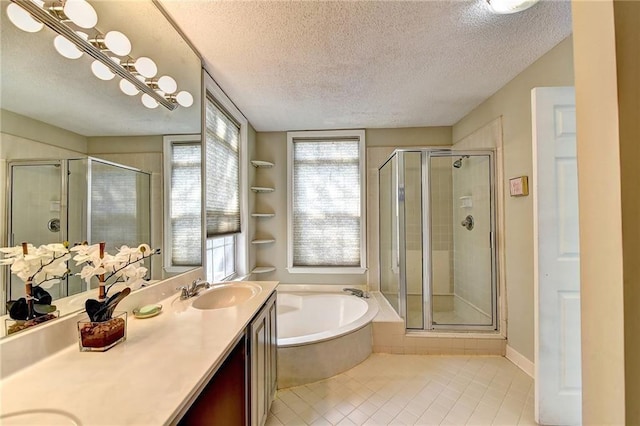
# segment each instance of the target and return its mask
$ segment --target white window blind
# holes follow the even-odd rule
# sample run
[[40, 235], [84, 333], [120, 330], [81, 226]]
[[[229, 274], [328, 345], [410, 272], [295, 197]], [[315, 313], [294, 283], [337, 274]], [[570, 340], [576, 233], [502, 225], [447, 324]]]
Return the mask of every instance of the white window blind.
[[106, 241], [108, 245], [107, 250], [117, 250], [123, 245], [136, 246], [142, 243], [150, 244], [150, 176], [145, 173], [92, 160], [90, 161], [91, 175], [90, 211], [91, 237], [89, 243], [96, 243], [102, 241]]
[[171, 146], [171, 183], [170, 206], [171, 240], [171, 266], [201, 266], [201, 185], [201, 144], [197, 142], [189, 142], [183, 143], [173, 142]]
[[207, 95], [206, 118], [206, 217], [207, 237], [225, 235], [240, 232], [240, 199], [239, 176], [239, 137], [240, 127], [211, 97]]
[[293, 138], [292, 142], [293, 146], [293, 174], [292, 178], [293, 192], [292, 212], [293, 252], [293, 267], [362, 267], [362, 258], [361, 181], [360, 140], [352, 138], [338, 138], [313, 140]]

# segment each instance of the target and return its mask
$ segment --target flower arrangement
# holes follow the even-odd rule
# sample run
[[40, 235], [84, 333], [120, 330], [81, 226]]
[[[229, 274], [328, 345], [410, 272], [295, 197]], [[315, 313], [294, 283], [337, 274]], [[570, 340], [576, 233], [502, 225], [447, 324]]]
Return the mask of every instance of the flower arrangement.
[[[160, 249], [151, 250], [150, 245], [142, 244], [135, 248], [131, 248], [125, 245], [120, 248], [117, 254], [111, 255], [105, 251], [105, 242], [92, 245], [84, 244], [73, 246], [70, 251], [76, 254], [73, 258], [77, 265], [84, 265], [79, 274], [88, 284], [94, 277], [98, 277], [99, 290], [98, 299], [89, 299], [84, 303], [87, 312], [92, 322], [103, 322], [110, 319], [117, 304], [133, 290], [143, 283], [148, 269], [142, 266], [145, 259], [160, 253]], [[124, 283], [126, 287], [108, 298], [108, 293], [115, 283]]]
[[10, 271], [20, 278], [25, 284], [25, 297], [6, 302], [10, 318], [20, 321], [26, 321], [35, 320], [32, 325], [56, 317], [51, 314], [56, 310], [55, 306], [51, 305], [52, 297], [44, 288], [49, 288], [68, 274], [67, 261], [71, 258], [67, 244], [56, 243], [43, 245], [36, 247], [24, 241], [20, 246], [0, 248], [0, 252], [4, 253], [4, 258], [0, 260], [0, 265], [11, 265]]
[[[44, 288], [49, 288], [69, 274], [67, 262], [73, 257], [77, 265], [84, 265], [78, 275], [89, 284], [93, 277], [97, 277], [99, 286], [98, 300], [88, 299], [84, 305], [92, 322], [104, 322], [110, 319], [117, 304], [134, 289], [141, 287], [148, 269], [141, 265], [147, 257], [160, 253], [160, 249], [152, 250], [146, 243], [133, 248], [122, 246], [114, 256], [106, 252], [104, 242], [92, 245], [85, 243], [76, 245], [69, 249], [69, 242], [42, 245], [37, 247], [24, 241], [20, 246], [0, 248], [0, 252], [4, 255], [0, 261], [0, 265], [10, 265], [11, 273], [19, 277], [25, 284], [25, 297], [6, 302], [10, 318], [17, 323], [8, 329], [9, 334], [54, 318], [56, 306], [51, 304], [53, 298]], [[117, 283], [124, 283], [125, 288], [107, 299], [108, 291]]]
[[[117, 254], [111, 255], [105, 251], [105, 242], [93, 245], [83, 244], [71, 248], [72, 252], [76, 253], [73, 258], [77, 265], [84, 265], [79, 275], [89, 284], [94, 277], [98, 278], [99, 290], [98, 299], [88, 299], [85, 303], [85, 308], [90, 321], [78, 321], [78, 328], [79, 346], [81, 351], [105, 351], [126, 339], [126, 312], [114, 316], [114, 311], [118, 303], [131, 292], [131, 287], [139, 286], [142, 282], [147, 270], [142, 264], [147, 257], [161, 253], [159, 249], [153, 250], [146, 244], [142, 244], [135, 248], [124, 246], [120, 248]], [[118, 282], [123, 282], [127, 287], [108, 297], [109, 290]]]

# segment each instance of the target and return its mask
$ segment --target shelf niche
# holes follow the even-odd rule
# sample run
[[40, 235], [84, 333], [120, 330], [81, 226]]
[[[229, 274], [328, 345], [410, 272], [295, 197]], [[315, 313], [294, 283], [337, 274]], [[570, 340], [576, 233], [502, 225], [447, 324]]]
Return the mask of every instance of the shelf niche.
[[250, 241], [253, 244], [265, 244], [274, 243], [275, 241], [275, 239], [258, 239]]
[[275, 188], [266, 187], [262, 187], [252, 186], [251, 189], [253, 192], [260, 193], [267, 193], [274, 192], [275, 190]]
[[269, 168], [274, 167], [274, 163], [266, 161], [256, 160], [251, 160], [251, 163], [254, 167], [259, 168]]
[[258, 266], [260, 267], [255, 267], [251, 272], [256, 274], [260, 274], [272, 272], [276, 270], [276, 268], [272, 266]]

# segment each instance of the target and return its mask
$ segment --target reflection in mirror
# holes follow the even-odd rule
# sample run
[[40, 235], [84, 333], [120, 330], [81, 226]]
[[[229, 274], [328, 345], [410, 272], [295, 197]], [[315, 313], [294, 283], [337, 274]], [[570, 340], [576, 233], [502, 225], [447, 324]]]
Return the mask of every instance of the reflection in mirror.
[[[103, 239], [114, 253], [124, 242], [118, 233], [133, 236], [128, 245], [147, 243], [152, 247], [164, 249], [165, 240], [163, 198], [163, 137], [170, 135], [199, 135], [201, 131], [201, 61], [152, 0], [129, 2], [90, 1], [99, 16], [94, 29], [85, 30], [91, 38], [97, 32], [119, 31], [127, 36], [132, 46], [129, 58], [150, 57], [158, 66], [158, 78], [167, 74], [175, 80], [179, 89], [188, 91], [195, 99], [190, 107], [179, 106], [172, 112], [163, 107], [148, 109], [142, 104], [140, 95], [128, 96], [121, 91], [119, 77], [106, 82], [95, 77], [91, 69], [93, 59], [85, 54], [75, 60], [61, 56], [54, 46], [55, 32], [46, 27], [35, 33], [24, 32], [15, 27], [7, 17], [8, 0], [0, 0], [0, 59], [2, 66], [0, 83], [0, 247], [21, 243], [23, 238], [35, 246], [64, 238], [62, 231], [66, 230], [69, 241], [87, 239], [91, 244]], [[56, 305], [63, 307], [61, 315], [84, 308], [86, 284], [70, 281], [51, 290]], [[130, 196], [132, 188], [139, 189], [138, 179], [149, 181], [149, 194], [136, 198], [138, 204], [142, 198], [150, 205], [149, 214], [137, 216], [124, 227], [123, 204], [114, 197]], [[81, 179], [91, 161], [107, 170], [139, 170], [120, 183], [121, 174], [113, 172], [104, 175], [99, 190]], [[10, 283], [8, 268], [3, 266], [0, 272], [2, 283], [0, 314], [5, 313], [5, 303], [22, 285]], [[160, 255], [151, 260], [149, 277], [153, 280], [163, 279], [169, 274]], [[103, 201], [100, 211], [117, 215], [118, 226], [110, 226], [108, 219], [100, 229], [92, 207]], [[27, 225], [26, 237], [11, 235], [8, 225], [19, 218]], [[11, 210], [14, 219], [8, 217], [10, 196], [21, 198], [29, 207], [18, 212]], [[46, 236], [42, 241], [28, 233], [43, 219], [47, 227]], [[38, 177], [38, 183], [21, 190], [16, 189], [27, 179], [21, 175], [33, 171]], [[26, 164], [26, 160], [39, 166], [17, 169], [8, 165]], [[8, 193], [8, 178], [14, 168], [17, 174]], [[76, 204], [71, 201], [84, 192], [84, 200]], [[141, 229], [131, 231], [134, 221]], [[191, 215], [201, 215], [198, 207]], [[39, 193], [50, 190], [48, 197]], [[121, 166], [104, 166], [114, 162]], [[74, 175], [74, 168], [83, 170]], [[43, 204], [36, 208], [36, 199]], [[75, 163], [68, 159], [83, 159]], [[192, 234], [201, 235], [197, 228]]]
[[[150, 174], [128, 167], [89, 157], [80, 159], [59, 160], [17, 161], [9, 163], [8, 226], [9, 246], [16, 246], [23, 242], [34, 242], [38, 245], [68, 241], [71, 246], [85, 242], [107, 241], [107, 250], [111, 251], [122, 246], [136, 247], [142, 242], [151, 241]], [[68, 263], [72, 274], [46, 289], [55, 300], [89, 290], [85, 281], [75, 274], [79, 271], [72, 262]], [[16, 300], [24, 295], [24, 285], [21, 279], [12, 274], [8, 288], [7, 300]], [[144, 265], [150, 272], [156, 259], [148, 258]]]

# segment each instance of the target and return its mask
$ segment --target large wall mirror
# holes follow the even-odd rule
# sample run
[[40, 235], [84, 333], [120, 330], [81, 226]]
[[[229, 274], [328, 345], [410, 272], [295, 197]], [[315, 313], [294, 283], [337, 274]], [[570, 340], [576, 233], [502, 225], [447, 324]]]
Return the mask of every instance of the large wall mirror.
[[[66, 59], [54, 49], [55, 32], [47, 27], [35, 33], [24, 32], [11, 23], [7, 15], [8, 0], [1, 0], [0, 64], [2, 68], [0, 90], [0, 246], [20, 244], [25, 237], [35, 246], [67, 238], [72, 243], [86, 235], [86, 222], [98, 210], [105, 213], [97, 232], [94, 218], [91, 243], [106, 241], [108, 252], [117, 251], [122, 234], [135, 234], [140, 241], [167, 252], [165, 226], [172, 220], [166, 214], [165, 185], [172, 180], [165, 172], [167, 141], [175, 140], [199, 144], [201, 128], [201, 61], [152, 0], [122, 1], [90, 1], [98, 15], [97, 29], [104, 33], [114, 30], [127, 35], [132, 45], [130, 57], [151, 57], [158, 66], [157, 77], [168, 75], [174, 78], [180, 90], [187, 90], [195, 100], [190, 107], [180, 106], [171, 112], [161, 105], [151, 110], [141, 103], [141, 95], [129, 96], [120, 91], [118, 76], [106, 82], [97, 78], [91, 72], [92, 60], [86, 53], [77, 59]], [[61, 315], [85, 308], [81, 297], [87, 286], [69, 283], [55, 292], [53, 303], [62, 307]], [[163, 254], [152, 257], [150, 267], [150, 283], [197, 265], [193, 262], [170, 268]], [[126, 192], [140, 211], [134, 220], [144, 224], [137, 230], [126, 230], [120, 217], [126, 203], [118, 198]], [[0, 269], [2, 288], [0, 314], [6, 314], [5, 304], [11, 290], [15, 292], [6, 266]], [[202, 254], [202, 241], [198, 239], [185, 249]], [[181, 212], [199, 219], [202, 210], [197, 201], [191, 212]], [[92, 194], [110, 194], [111, 198], [101, 197], [102, 204], [92, 200]], [[46, 238], [34, 232], [43, 227]], [[144, 213], [143, 205], [149, 205], [148, 213]], [[198, 228], [192, 235], [201, 235]]]

